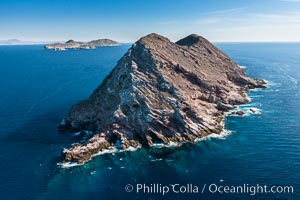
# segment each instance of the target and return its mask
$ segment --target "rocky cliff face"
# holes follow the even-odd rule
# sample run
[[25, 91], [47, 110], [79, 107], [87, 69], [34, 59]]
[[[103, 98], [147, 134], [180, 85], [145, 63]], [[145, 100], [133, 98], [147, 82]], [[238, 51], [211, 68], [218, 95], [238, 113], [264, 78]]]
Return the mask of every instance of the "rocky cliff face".
[[88, 45], [92, 45], [97, 47], [98, 46], [117, 46], [121, 45], [117, 42], [109, 39], [100, 39], [96, 40], [93, 40], [89, 42], [87, 42]]
[[73, 106], [60, 126], [60, 130], [77, 131], [88, 130], [95, 134], [85, 142], [74, 145], [70, 148], [63, 151], [63, 162], [73, 162], [82, 163], [90, 159], [92, 155], [117, 144], [122, 149], [141, 146], [150, 146], [155, 143], [186, 142], [194, 142], [195, 140], [213, 133], [220, 134], [223, 128], [222, 121], [224, 112], [248, 101], [244, 93], [247, 89], [258, 88], [264, 88], [264, 80], [250, 78], [227, 56], [203, 37], [196, 35], [191, 35], [175, 43], [166, 38], [156, 34], [150, 34], [137, 41], [119, 61], [117, 65], [88, 99]]
[[49, 49], [59, 51], [63, 51], [67, 49], [95, 49], [96, 47], [103, 46], [119, 46], [120, 44], [115, 41], [108, 39], [100, 39], [96, 40], [93, 40], [89, 42], [79, 42], [72, 40], [70, 40], [65, 43], [60, 43], [48, 44], [44, 46], [45, 49]]

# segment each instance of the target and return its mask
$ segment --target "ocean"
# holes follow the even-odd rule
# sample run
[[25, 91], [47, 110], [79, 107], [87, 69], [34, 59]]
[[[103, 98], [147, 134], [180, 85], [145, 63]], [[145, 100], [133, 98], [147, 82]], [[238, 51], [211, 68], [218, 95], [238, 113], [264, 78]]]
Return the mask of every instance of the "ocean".
[[[252, 101], [239, 108], [246, 112], [253, 108], [257, 113], [244, 116], [226, 116], [225, 127], [230, 134], [224, 137], [206, 139], [195, 144], [174, 145], [168, 148], [160, 147], [99, 155], [85, 165], [71, 168], [61, 168], [58, 164], [62, 149], [81, 139], [71, 134], [58, 132], [57, 127], [72, 105], [88, 97], [117, 63], [118, 59], [126, 52], [130, 44], [117, 47], [101, 47], [94, 50], [71, 50], [60, 52], [46, 50], [40, 45], [12, 46], [0, 46], [0, 200], [46, 200], [50, 199], [69, 200], [77, 200], [150, 199], [300, 199], [300, 112], [298, 108], [300, 100], [300, 43], [217, 43], [216, 45], [238, 63], [250, 77], [259, 77], [268, 81], [268, 87], [264, 90], [255, 90], [247, 92]], [[270, 188], [274, 186], [278, 190], [265, 192], [253, 190], [258, 185]], [[232, 189], [239, 186], [243, 187], [243, 191], [228, 192], [225, 187]], [[292, 186], [293, 193], [283, 192], [284, 186]], [[160, 190], [170, 190], [163, 194]], [[139, 191], [136, 187], [143, 187]], [[174, 185], [176, 191], [172, 190]]]

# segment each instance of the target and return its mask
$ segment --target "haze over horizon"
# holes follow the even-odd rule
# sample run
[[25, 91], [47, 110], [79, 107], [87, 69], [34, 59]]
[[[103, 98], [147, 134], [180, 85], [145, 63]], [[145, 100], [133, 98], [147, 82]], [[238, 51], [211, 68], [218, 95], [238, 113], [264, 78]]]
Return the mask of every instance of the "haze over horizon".
[[188, 1], [172, 0], [158, 1], [160, 0], [144, 1], [131, 0], [123, 1], [117, 0], [113, 2], [106, 0], [87, 0], [83, 2], [78, 0], [68, 1], [70, 0], [53, 1], [47, 0], [43, 1], [31, 0], [25, 2], [20, 0], [2, 0], [0, 8], [0, 23], [1, 27], [0, 40], [14, 39], [15, 38], [24, 41], [64, 41], [70, 39], [85, 41], [101, 38], [109, 38], [121, 42], [133, 42], [143, 36], [153, 32], [163, 35], [175, 41], [188, 35], [194, 33], [201, 35], [214, 42], [285, 42], [300, 41], [300, 0], [254, 0], [250, 2], [242, 1], [216, 1], [192, 0]]

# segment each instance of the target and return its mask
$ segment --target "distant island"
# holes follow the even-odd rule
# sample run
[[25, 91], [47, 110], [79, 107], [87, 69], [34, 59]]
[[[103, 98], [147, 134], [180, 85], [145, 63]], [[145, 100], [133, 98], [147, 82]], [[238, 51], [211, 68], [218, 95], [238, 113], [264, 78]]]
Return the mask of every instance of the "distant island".
[[63, 51], [67, 49], [95, 49], [96, 47], [103, 46], [118, 46], [121, 44], [117, 42], [109, 39], [97, 39], [99, 40], [94, 40], [87, 42], [80, 42], [72, 40], [70, 40], [65, 43], [58, 43], [48, 44], [44, 46], [45, 49], [49, 49], [57, 51]]
[[225, 112], [232, 110], [237, 106], [249, 102], [245, 91], [256, 88], [265, 88], [265, 82], [261, 79], [248, 77], [239, 66], [220, 50], [203, 37], [193, 34], [180, 40], [175, 43], [164, 37], [154, 33], [141, 38], [136, 42], [118, 62], [116, 66], [89, 98], [73, 106], [58, 128], [62, 131], [79, 132], [81, 136], [90, 137], [85, 142], [75, 144], [70, 148], [62, 150], [63, 163], [82, 164], [101, 152], [105, 152], [110, 149], [128, 150], [144, 146], [148, 147], [156, 144], [163, 145], [170, 145], [174, 143], [197, 142], [202, 138], [212, 134], [221, 134], [223, 130], [223, 121]]
[[24, 41], [17, 39], [8, 39], [6, 40], [0, 40], [0, 45], [30, 45], [45, 44], [49, 42], [44, 41]]

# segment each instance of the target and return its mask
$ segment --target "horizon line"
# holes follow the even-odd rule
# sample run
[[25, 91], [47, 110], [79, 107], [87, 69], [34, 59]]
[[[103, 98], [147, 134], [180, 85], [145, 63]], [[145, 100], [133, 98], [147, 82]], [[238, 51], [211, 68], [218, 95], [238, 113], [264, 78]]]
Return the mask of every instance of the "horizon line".
[[[47, 41], [47, 40], [36, 41], [32, 41], [20, 40], [20, 43], [12, 44], [0, 44], [2, 46], [8, 45], [6, 46], [13, 45], [41, 45], [46, 44], [60, 42], [64, 42], [69, 40], [51, 40]], [[212, 43], [300, 43], [300, 41], [246, 41], [248, 40], [242, 41], [227, 41], [215, 40], [217, 41], [211, 40], [207, 40], [210, 41]], [[118, 42], [121, 44], [132, 44], [136, 42], [137, 41], [123, 41], [113, 40]], [[80, 40], [78, 41], [83, 42], [89, 41], [91, 40]], [[3, 39], [5, 40], [0, 39], [0, 41], [4, 41], [9, 40], [11, 39]], [[172, 40], [170, 41], [175, 42], [177, 41], [172, 41]], [[23, 42], [25, 43], [22, 43]]]

